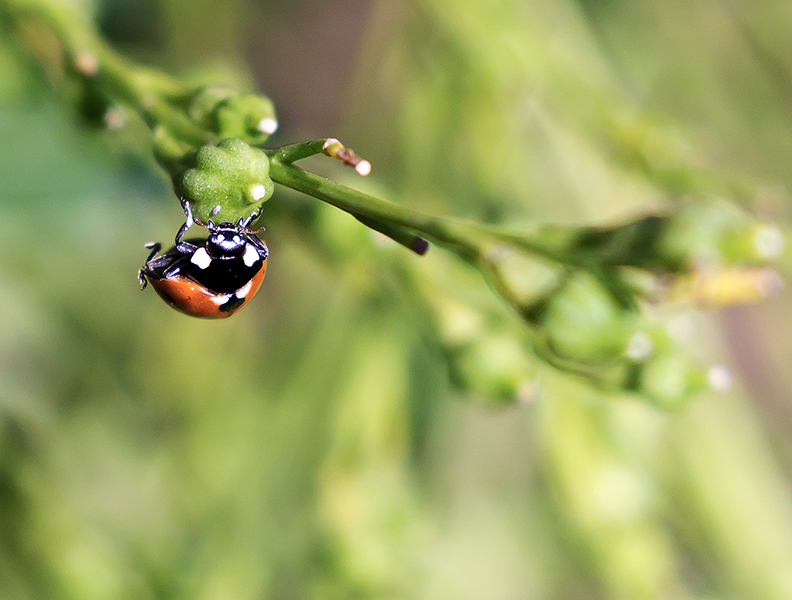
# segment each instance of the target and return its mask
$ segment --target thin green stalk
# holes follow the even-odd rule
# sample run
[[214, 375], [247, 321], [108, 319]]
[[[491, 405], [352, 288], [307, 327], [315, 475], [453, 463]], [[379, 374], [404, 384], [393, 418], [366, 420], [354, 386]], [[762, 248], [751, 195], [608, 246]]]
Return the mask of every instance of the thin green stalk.
[[411, 230], [426, 236], [436, 242], [448, 247], [467, 260], [474, 262], [485, 254], [488, 246], [487, 242], [492, 243], [491, 235], [479, 225], [458, 220], [432, 216], [397, 205], [342, 185], [279, 160], [276, 154], [271, 156], [270, 175], [275, 182], [309, 195], [326, 202], [357, 217], [384, 222]]

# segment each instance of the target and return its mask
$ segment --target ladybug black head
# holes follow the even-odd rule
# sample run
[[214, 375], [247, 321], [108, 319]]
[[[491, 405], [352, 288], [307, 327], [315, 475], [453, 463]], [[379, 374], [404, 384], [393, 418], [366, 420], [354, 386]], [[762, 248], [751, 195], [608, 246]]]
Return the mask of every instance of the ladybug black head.
[[211, 228], [211, 232], [207, 240], [207, 250], [212, 258], [224, 259], [238, 257], [244, 254], [247, 240], [245, 234], [236, 226], [229, 223], [222, 223], [221, 225]]

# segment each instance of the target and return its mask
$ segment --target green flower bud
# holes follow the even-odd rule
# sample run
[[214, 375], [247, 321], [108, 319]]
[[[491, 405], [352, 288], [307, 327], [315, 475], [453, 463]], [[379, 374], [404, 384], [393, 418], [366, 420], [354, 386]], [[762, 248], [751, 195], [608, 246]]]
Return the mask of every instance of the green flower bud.
[[652, 356], [642, 366], [639, 377], [637, 391], [655, 403], [658, 407], [668, 410], [678, 408], [694, 395], [709, 388], [708, 373], [687, 356], [677, 351], [659, 353]]
[[543, 328], [550, 347], [558, 356], [586, 363], [597, 363], [623, 355], [637, 327], [636, 313], [621, 306], [607, 289], [594, 276], [580, 271], [574, 275], [557, 291], [548, 300], [537, 316], [537, 324]]
[[465, 392], [502, 403], [512, 402], [518, 400], [529, 400], [535, 390], [536, 365], [528, 353], [511, 334], [489, 334], [488, 335], [451, 352], [450, 362], [452, 381]]
[[735, 204], [721, 198], [707, 198], [685, 203], [676, 213], [670, 216], [659, 241], [658, 252], [667, 260], [686, 268], [695, 268], [704, 265], [715, 265], [762, 262], [779, 256], [783, 249], [784, 241], [781, 232], [775, 228], [762, 224]]
[[269, 176], [269, 160], [264, 151], [250, 146], [241, 139], [225, 139], [217, 145], [205, 145], [188, 154], [182, 161], [182, 168], [175, 177], [174, 184], [177, 194], [189, 201], [195, 218], [205, 224], [211, 220], [215, 222], [236, 222], [240, 219], [246, 220], [259, 212], [263, 203], [270, 198], [275, 187]]
[[254, 94], [241, 94], [231, 89], [220, 87], [206, 87], [198, 90], [191, 98], [188, 105], [188, 113], [194, 121], [216, 133], [219, 138], [237, 137], [254, 144], [262, 143], [277, 130], [278, 126], [273, 103], [265, 96]]

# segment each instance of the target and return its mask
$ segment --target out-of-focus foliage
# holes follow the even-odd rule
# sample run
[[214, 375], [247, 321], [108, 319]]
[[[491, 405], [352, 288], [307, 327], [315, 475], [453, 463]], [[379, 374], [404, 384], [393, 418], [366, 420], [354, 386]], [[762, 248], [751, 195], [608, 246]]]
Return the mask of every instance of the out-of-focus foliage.
[[[624, 398], [614, 401], [535, 363], [526, 341], [505, 334], [518, 318], [486, 291], [476, 273], [434, 251], [421, 260], [375, 238], [350, 217], [278, 190], [263, 214], [271, 260], [263, 289], [243, 314], [218, 324], [184, 318], [137, 290], [136, 271], [146, 256], [143, 242], [171, 238], [182, 217], [166, 183], [146, 161], [115, 152], [114, 136], [135, 136], [131, 131], [90, 136], [43, 85], [33, 64], [0, 39], [0, 182], [0, 596], [4, 598], [305, 598], [780, 599], [792, 597], [792, 522], [789, 388], [789, 299], [708, 318], [689, 311], [645, 325], [650, 339], [678, 338], [706, 360], [726, 361], [740, 377], [732, 393], [705, 395], [673, 416]], [[214, 3], [171, 0], [160, 5], [108, 3], [101, 19], [129, 51], [171, 67], [197, 68], [192, 59], [224, 58], [236, 66], [218, 70], [227, 77], [247, 61], [282, 116], [278, 142], [331, 134], [345, 139], [375, 164], [369, 190], [408, 204], [495, 221], [605, 222], [630, 211], [692, 195], [724, 194], [775, 220], [787, 214], [792, 132], [788, 106], [791, 13], [779, 0], [740, 5], [717, 2], [483, 2], [424, 0], [408, 3]], [[646, 371], [659, 403], [680, 383], [673, 353]], [[598, 304], [592, 281], [568, 281], [571, 297]], [[571, 334], [555, 342], [571, 353], [599, 340]], [[556, 274], [532, 266], [525, 287], [548, 285]], [[574, 325], [575, 312], [561, 304], [544, 316]], [[505, 391], [517, 388], [524, 402], [497, 409]]]

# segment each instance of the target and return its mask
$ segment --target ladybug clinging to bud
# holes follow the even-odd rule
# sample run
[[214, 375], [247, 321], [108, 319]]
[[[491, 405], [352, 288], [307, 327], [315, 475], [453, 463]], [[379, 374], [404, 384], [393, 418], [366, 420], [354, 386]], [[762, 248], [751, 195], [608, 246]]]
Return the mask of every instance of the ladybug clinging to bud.
[[144, 266], [137, 272], [142, 290], [149, 283], [162, 298], [175, 309], [192, 316], [207, 318], [226, 318], [244, 306], [257, 292], [265, 275], [268, 252], [266, 244], [241, 220], [237, 223], [206, 224], [210, 233], [206, 239], [192, 239], [181, 241], [181, 237], [193, 222], [189, 209], [186, 204], [187, 221], [176, 237], [175, 247], [160, 255], [161, 243], [147, 244], [153, 250]]

